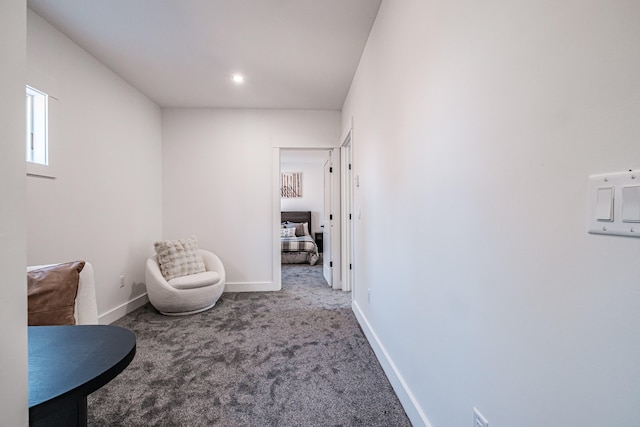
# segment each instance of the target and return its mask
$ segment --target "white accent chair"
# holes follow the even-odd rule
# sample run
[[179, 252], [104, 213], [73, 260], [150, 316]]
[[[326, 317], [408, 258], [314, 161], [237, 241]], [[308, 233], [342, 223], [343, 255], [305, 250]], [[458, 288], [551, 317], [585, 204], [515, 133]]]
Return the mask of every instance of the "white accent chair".
[[[78, 289], [75, 302], [74, 317], [76, 321], [76, 325], [84, 325], [99, 324], [93, 267], [90, 263], [85, 261], [84, 267], [80, 273], [79, 278]], [[27, 272], [47, 267], [59, 264], [49, 264], [49, 265], [27, 266]]]
[[226, 281], [225, 269], [219, 257], [210, 251], [199, 249], [199, 253], [205, 264], [205, 272], [179, 277], [166, 281], [162, 274], [156, 255], [154, 255], [147, 260], [145, 275], [146, 286], [149, 299], [151, 303], [161, 314], [173, 316], [195, 314], [212, 308], [223, 293]]

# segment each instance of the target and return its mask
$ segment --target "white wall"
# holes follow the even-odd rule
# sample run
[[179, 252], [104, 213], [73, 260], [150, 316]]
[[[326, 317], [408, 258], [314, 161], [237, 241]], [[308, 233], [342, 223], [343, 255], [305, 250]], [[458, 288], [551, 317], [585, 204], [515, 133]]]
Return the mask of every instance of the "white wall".
[[26, 1], [22, 0], [0, 1], [0, 56], [2, 62], [0, 77], [0, 255], [1, 286], [0, 299], [0, 340], [3, 344], [0, 354], [0, 424], [8, 426], [26, 426], [28, 419], [27, 363], [27, 306], [26, 273], [25, 174], [25, 153], [24, 149], [25, 131], [25, 90]]
[[[145, 293], [144, 272], [146, 258], [153, 252], [153, 242], [161, 238], [161, 113], [158, 107], [33, 12], [29, 11], [28, 20], [27, 62], [31, 75], [41, 76], [54, 87], [59, 100], [55, 102], [55, 114], [50, 117], [52, 154], [57, 176], [55, 180], [33, 177], [27, 178], [27, 202], [28, 264], [38, 264], [83, 259], [94, 265], [100, 322], [110, 322], [125, 313], [131, 301], [145, 302], [137, 297]], [[124, 273], [126, 286], [119, 288], [119, 278]]]
[[201, 247], [208, 248], [219, 255], [227, 271], [227, 290], [260, 289], [268, 288], [273, 282], [273, 227], [278, 218], [273, 218], [275, 192], [280, 190], [272, 185], [273, 168], [272, 155], [273, 147], [309, 147], [332, 146], [339, 145], [340, 113], [335, 111], [226, 110], [196, 109], [163, 109], [163, 237], [170, 239], [193, 235], [197, 236]]
[[[361, 207], [363, 217], [356, 222], [355, 309], [390, 373], [416, 425], [429, 422], [434, 427], [470, 427], [473, 406], [477, 406], [493, 427], [632, 426], [640, 420], [640, 267], [640, 239], [587, 235], [587, 178], [589, 174], [640, 168], [640, 25], [640, 3], [617, 0], [549, 2], [384, 0], [343, 110], [343, 134], [354, 119], [354, 172], [360, 175], [360, 187], [355, 189], [356, 212]], [[367, 288], [371, 288], [371, 303], [367, 303]]]
[[321, 227], [324, 221], [324, 163], [329, 160], [329, 151], [325, 150], [315, 150], [293, 151], [289, 157], [286, 150], [281, 151], [281, 163], [280, 170], [283, 172], [302, 172], [302, 197], [298, 198], [281, 198], [281, 211], [311, 211], [312, 215], [312, 228], [311, 233], [323, 231]]

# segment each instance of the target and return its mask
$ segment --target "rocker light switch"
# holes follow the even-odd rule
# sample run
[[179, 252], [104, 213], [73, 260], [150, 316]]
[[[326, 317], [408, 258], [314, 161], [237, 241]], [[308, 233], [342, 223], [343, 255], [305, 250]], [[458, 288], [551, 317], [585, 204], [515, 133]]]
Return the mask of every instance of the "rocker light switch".
[[640, 186], [631, 186], [627, 187], [622, 187], [622, 222], [640, 222]]
[[598, 234], [614, 236], [623, 236], [640, 238], [640, 170], [626, 170], [628, 171], [590, 175], [588, 186], [588, 233], [593, 234]]
[[597, 188], [596, 209], [596, 219], [599, 221], [607, 221], [611, 222], [614, 218], [613, 202], [614, 202], [614, 187], [608, 187], [606, 188]]

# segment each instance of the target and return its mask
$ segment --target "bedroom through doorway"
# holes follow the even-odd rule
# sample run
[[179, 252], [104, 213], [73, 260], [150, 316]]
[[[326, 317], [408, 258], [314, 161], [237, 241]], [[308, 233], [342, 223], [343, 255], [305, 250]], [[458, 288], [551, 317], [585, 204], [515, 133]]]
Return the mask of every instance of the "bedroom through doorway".
[[281, 282], [284, 287], [287, 283], [302, 282], [314, 283], [333, 287], [335, 284], [333, 279], [335, 266], [332, 251], [333, 243], [334, 225], [337, 219], [333, 212], [332, 193], [334, 176], [338, 178], [339, 160], [335, 159], [335, 150], [330, 148], [280, 149], [280, 254]]

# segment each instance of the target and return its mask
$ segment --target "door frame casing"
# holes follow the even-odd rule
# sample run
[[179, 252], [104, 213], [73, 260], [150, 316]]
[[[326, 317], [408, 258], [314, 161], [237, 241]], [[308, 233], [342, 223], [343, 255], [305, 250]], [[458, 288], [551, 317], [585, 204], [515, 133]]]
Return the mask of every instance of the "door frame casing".
[[275, 223], [272, 240], [272, 282], [275, 286], [275, 290], [282, 290], [281, 269], [281, 256], [280, 233], [280, 223], [281, 219], [280, 212], [281, 203], [280, 184], [281, 184], [280, 177], [280, 147], [274, 147], [272, 151], [272, 223]]
[[352, 291], [354, 286], [355, 278], [355, 268], [353, 264], [354, 252], [353, 248], [354, 236], [353, 189], [353, 130], [352, 126], [342, 140], [341, 151], [341, 166], [340, 170], [341, 178], [341, 214], [342, 226], [341, 245], [342, 287], [343, 291]]

